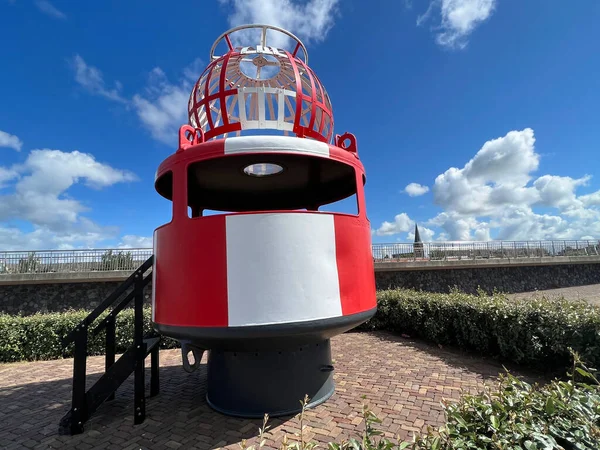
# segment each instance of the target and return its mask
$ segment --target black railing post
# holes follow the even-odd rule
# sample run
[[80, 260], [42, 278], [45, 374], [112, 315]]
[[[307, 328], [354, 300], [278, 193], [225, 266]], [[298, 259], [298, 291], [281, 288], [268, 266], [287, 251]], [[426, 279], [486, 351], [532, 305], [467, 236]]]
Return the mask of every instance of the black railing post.
[[[106, 334], [105, 357], [105, 371], [107, 372], [111, 366], [115, 363], [116, 325], [116, 318], [112, 312], [107, 316], [106, 329]], [[113, 393], [107, 398], [107, 402], [115, 399], [115, 393]]]
[[135, 351], [137, 355], [134, 376], [134, 424], [141, 424], [145, 419], [145, 345], [143, 341], [143, 330], [144, 326], [143, 319], [143, 272], [139, 270], [135, 274], [134, 291], [134, 341]]
[[151, 373], [150, 392], [150, 396], [155, 396], [159, 394], [159, 351], [160, 345], [156, 345], [152, 350], [151, 355]]
[[71, 434], [79, 434], [83, 432], [83, 423], [87, 420], [86, 395], [86, 369], [87, 347], [87, 330], [85, 325], [80, 325], [77, 329], [75, 340], [73, 374], [72, 409]]

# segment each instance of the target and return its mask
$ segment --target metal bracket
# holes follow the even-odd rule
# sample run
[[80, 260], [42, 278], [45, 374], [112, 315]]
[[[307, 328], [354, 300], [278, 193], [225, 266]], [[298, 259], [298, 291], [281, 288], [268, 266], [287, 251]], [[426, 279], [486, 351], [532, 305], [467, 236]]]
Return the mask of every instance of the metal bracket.
[[[185, 342], [181, 342], [182, 358], [183, 367], [186, 372], [191, 373], [198, 369], [205, 349], [202, 349], [192, 344]], [[194, 363], [190, 365], [189, 357], [189, 353], [192, 353], [194, 359]]]

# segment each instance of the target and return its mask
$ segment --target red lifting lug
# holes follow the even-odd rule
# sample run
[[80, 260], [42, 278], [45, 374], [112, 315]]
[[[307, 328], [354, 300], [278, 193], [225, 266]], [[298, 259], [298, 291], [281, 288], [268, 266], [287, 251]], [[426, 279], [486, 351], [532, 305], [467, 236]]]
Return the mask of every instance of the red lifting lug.
[[195, 128], [189, 125], [184, 125], [180, 127], [179, 134], [179, 147], [176, 153], [180, 153], [189, 147], [204, 142], [204, 134], [201, 128]]
[[342, 135], [336, 135], [335, 138], [336, 146], [355, 154], [357, 153], [357, 144], [356, 137], [351, 133], [346, 132]]

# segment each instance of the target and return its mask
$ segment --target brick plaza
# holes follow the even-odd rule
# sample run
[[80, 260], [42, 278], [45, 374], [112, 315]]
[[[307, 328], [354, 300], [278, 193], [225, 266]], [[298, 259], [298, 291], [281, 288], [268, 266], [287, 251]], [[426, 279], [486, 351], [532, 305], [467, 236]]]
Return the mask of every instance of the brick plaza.
[[[188, 375], [181, 367], [180, 350], [163, 350], [161, 354], [161, 394], [147, 400], [147, 419], [143, 425], [133, 425], [133, 377], [129, 378], [118, 391], [114, 401], [104, 404], [85, 426], [85, 432], [77, 436], [58, 436], [58, 422], [70, 407], [72, 359], [50, 361], [0, 364], [0, 448], [123, 449], [182, 449], [237, 448], [242, 439], [247, 439], [249, 445], [256, 442], [257, 430], [261, 421], [227, 417], [212, 411], [206, 402], [206, 365], [202, 364], [198, 371]], [[331, 342], [335, 368], [336, 392], [329, 401], [306, 413], [307, 437], [321, 443], [358, 436], [365, 426], [360, 415], [363, 394], [371, 408], [383, 421], [380, 427], [389, 435], [409, 439], [413, 432], [443, 424], [442, 399], [457, 399], [462, 390], [474, 392], [504, 369], [498, 363], [384, 332], [355, 332], [335, 337]], [[272, 419], [266, 448], [278, 448], [285, 434], [291, 437], [299, 431], [297, 419], [293, 417]], [[88, 359], [88, 384], [99, 377], [105, 360], [101, 356]]]

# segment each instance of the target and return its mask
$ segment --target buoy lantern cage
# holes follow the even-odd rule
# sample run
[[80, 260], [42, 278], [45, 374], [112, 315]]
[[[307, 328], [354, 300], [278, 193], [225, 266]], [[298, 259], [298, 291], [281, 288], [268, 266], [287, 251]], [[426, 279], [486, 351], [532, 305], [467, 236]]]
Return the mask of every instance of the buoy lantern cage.
[[[325, 401], [334, 391], [330, 338], [363, 323], [376, 312], [375, 285], [369, 221], [366, 216], [364, 192], [365, 172], [357, 152], [357, 143], [353, 134], [333, 135], [333, 117], [330, 98], [314, 72], [307, 66], [308, 56], [302, 41], [283, 29], [261, 25], [250, 25], [231, 29], [218, 38], [211, 50], [210, 62], [193, 88], [189, 102], [189, 124], [180, 128], [178, 150], [162, 162], [156, 173], [155, 188], [160, 195], [172, 201], [172, 220], [154, 231], [154, 251], [152, 317], [154, 329], [181, 342], [184, 369], [192, 372], [199, 366], [203, 351], [208, 351], [207, 401], [214, 409], [233, 416], [255, 417], [284, 415], [297, 412], [305, 395], [311, 398], [310, 407]], [[322, 212], [320, 207], [356, 195], [358, 214]], [[255, 31], [258, 41], [254, 46], [236, 45], [248, 36]], [[226, 52], [220, 56], [215, 53], [224, 42]], [[223, 213], [205, 215], [207, 209]]]

